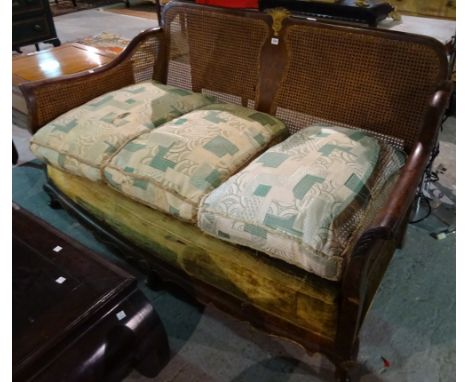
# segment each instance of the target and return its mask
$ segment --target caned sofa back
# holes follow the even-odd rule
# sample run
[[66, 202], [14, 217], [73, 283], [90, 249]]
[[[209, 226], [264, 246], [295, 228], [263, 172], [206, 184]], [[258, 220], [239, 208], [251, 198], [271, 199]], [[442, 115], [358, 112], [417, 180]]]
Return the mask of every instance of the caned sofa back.
[[173, 85], [217, 95], [219, 99], [240, 104], [273, 114], [285, 121], [292, 133], [318, 119], [367, 130], [409, 152], [420, 135], [429, 98], [440, 83], [447, 78], [447, 60], [443, 45], [432, 38], [374, 29], [330, 24], [291, 17], [282, 18], [282, 13], [267, 14], [262, 12], [230, 10], [174, 1], [166, 9], [162, 18], [166, 44], [167, 66], [156, 73], [156, 78]]

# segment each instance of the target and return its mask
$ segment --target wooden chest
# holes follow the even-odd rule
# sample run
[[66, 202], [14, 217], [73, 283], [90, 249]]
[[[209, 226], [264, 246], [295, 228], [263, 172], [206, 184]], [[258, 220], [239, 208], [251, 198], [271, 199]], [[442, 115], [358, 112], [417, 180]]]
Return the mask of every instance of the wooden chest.
[[12, 0], [12, 48], [16, 50], [23, 46], [40, 42], [46, 42], [51, 43], [55, 46], [59, 46], [60, 42], [57, 36], [48, 0]]

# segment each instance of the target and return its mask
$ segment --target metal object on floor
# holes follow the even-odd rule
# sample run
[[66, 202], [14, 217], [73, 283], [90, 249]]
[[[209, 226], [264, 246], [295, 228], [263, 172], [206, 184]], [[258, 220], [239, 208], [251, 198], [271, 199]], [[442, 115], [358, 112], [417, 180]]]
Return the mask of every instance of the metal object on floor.
[[439, 232], [435, 232], [431, 233], [431, 236], [437, 240], [441, 240], [446, 239], [449, 235], [454, 234], [456, 233], [456, 229], [453, 225], [453, 227], [450, 227]]

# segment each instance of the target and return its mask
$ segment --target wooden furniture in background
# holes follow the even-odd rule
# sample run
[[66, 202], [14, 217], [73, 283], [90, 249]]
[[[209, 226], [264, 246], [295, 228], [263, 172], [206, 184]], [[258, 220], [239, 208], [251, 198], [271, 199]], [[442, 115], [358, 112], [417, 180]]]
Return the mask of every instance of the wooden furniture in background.
[[403, 12], [407, 14], [419, 16], [441, 17], [455, 19], [456, 15], [456, 0], [389, 0], [395, 7], [396, 5], [397, 10]]
[[169, 352], [166, 333], [157, 313], [139, 289], [135, 278], [14, 204], [13, 209], [13, 380], [57, 381], [90, 380], [98, 381], [119, 380], [127, 374], [133, 366], [147, 376], [154, 377], [168, 360]]
[[55, 46], [59, 46], [60, 42], [57, 36], [54, 23], [50, 9], [49, 0], [12, 0], [12, 49], [19, 51], [21, 47], [26, 45], [35, 44], [38, 50], [38, 42], [52, 43]]
[[25, 55], [21, 55], [13, 56], [12, 65], [12, 94], [13, 122], [20, 127], [27, 127], [27, 107], [23, 96], [18, 87], [20, 84], [31, 81], [38, 81], [76, 73], [92, 69], [103, 65], [111, 61], [117, 54], [117, 53], [88, 46], [76, 43], [64, 44], [59, 47]]
[[364, 1], [352, 0], [330, 0], [326, 1], [290, 0], [259, 0], [259, 9], [264, 10], [277, 7], [283, 7], [289, 10], [293, 15], [301, 17], [321, 18], [327, 20], [333, 20], [354, 23], [362, 23], [375, 27], [381, 21], [388, 17], [392, 13], [394, 9], [388, 2], [381, 0], [368, 0]]

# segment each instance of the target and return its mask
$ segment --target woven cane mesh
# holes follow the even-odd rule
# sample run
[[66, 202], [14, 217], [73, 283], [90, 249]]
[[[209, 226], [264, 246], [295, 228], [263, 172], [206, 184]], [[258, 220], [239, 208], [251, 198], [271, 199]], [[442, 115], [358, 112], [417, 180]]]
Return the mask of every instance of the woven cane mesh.
[[400, 150], [404, 150], [404, 140], [399, 138], [382, 134], [376, 131], [367, 130], [358, 128], [359, 127], [348, 125], [350, 124], [335, 121], [322, 119], [314, 116], [278, 107], [276, 111], [276, 116], [284, 122], [289, 128], [290, 132], [294, 132], [304, 127], [319, 123], [322, 126], [329, 126], [331, 127], [338, 126], [364, 131], [368, 134], [379, 140], [390, 144]]
[[190, 90], [192, 89], [192, 81], [190, 61], [188, 41], [186, 25], [186, 19], [182, 13], [178, 15], [171, 14], [171, 21], [166, 23], [165, 27], [168, 32], [169, 55], [168, 58], [168, 69], [167, 84]]
[[237, 104], [242, 104], [242, 97], [230, 94], [222, 93], [206, 89], [202, 89], [202, 93], [207, 95], [216, 97], [219, 101]]
[[195, 91], [208, 91], [220, 94], [220, 99], [231, 102], [248, 104], [248, 99], [255, 100], [255, 91], [259, 76], [260, 51], [269, 33], [268, 27], [264, 21], [225, 13], [201, 9], [174, 7], [167, 10], [165, 14], [165, 26], [170, 32], [170, 41], [168, 75], [168, 83], [174, 85], [193, 89]]
[[349, 253], [355, 245], [361, 235], [371, 224], [385, 205], [388, 200], [399, 173], [397, 164], [393, 158], [392, 151], [388, 145], [382, 145], [378, 162], [367, 184], [370, 196], [367, 205], [361, 205], [361, 201], [355, 200], [345, 211], [342, 215], [337, 217], [334, 222], [335, 234], [338, 240], [346, 244], [346, 248], [345, 253]]
[[430, 45], [399, 39], [385, 35], [341, 28], [331, 28], [317, 23], [306, 25], [291, 25], [287, 30], [285, 37], [290, 59], [276, 102], [280, 108], [277, 114], [279, 118], [285, 120], [293, 132], [308, 125], [310, 116], [324, 120], [330, 120], [372, 131], [396, 146], [403, 144], [406, 150], [410, 150], [419, 134], [421, 127], [428, 98], [435, 89], [435, 85], [444, 78], [444, 69], [437, 51]]
[[139, 44], [131, 59], [134, 73], [134, 78], [136, 83], [152, 79], [159, 79], [160, 75], [159, 73], [155, 73], [157, 58], [160, 57], [160, 51], [161, 47], [159, 34], [157, 35], [151, 35]]
[[102, 73], [72, 81], [53, 83], [49, 85], [39, 87], [35, 93], [36, 98], [37, 118], [38, 126], [42, 126], [64, 113], [72, 109], [107, 92], [119, 89], [134, 82], [132, 67], [129, 59], [126, 63], [122, 64]]

